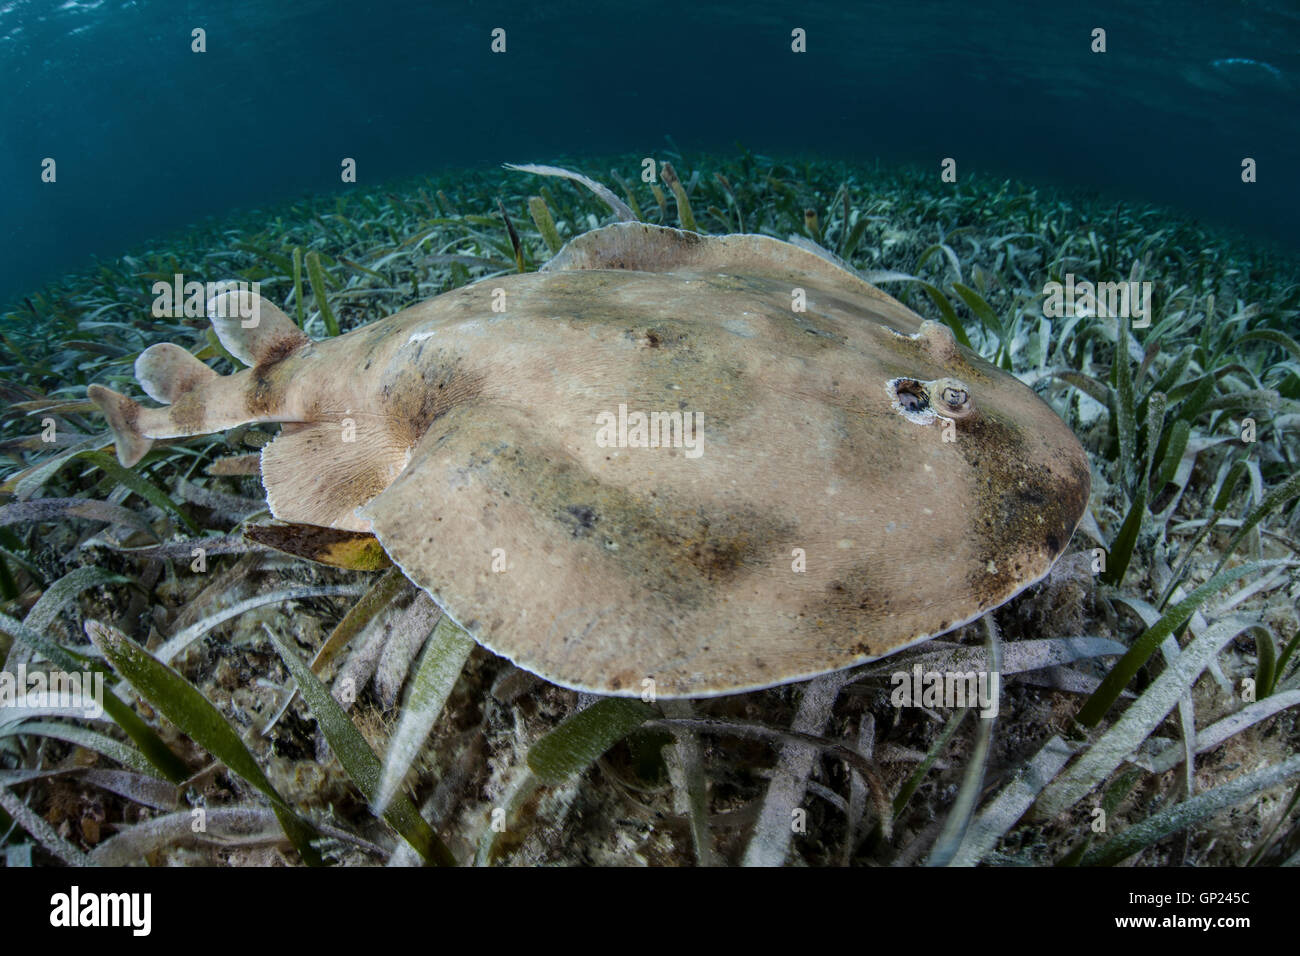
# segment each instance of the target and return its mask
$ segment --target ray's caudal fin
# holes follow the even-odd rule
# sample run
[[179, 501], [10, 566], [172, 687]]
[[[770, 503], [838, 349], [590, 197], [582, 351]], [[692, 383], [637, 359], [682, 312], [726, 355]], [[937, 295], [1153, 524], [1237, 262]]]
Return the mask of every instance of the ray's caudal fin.
[[[148, 452], [154, 439], [181, 437], [218, 431], [269, 416], [253, 413], [228, 381], [236, 376], [222, 377], [183, 348], [168, 342], [146, 348], [135, 363], [135, 375], [146, 395], [167, 407], [150, 409], [102, 385], [89, 385], [88, 396], [104, 414], [115, 439], [119, 461], [126, 467], [135, 466]], [[221, 345], [239, 361], [255, 368], [277, 362], [311, 343], [286, 314], [253, 292], [241, 289], [216, 295], [207, 302], [207, 312]]]
[[133, 400], [102, 385], [93, 384], [88, 387], [88, 397], [98, 406], [108, 423], [114, 437], [119, 461], [124, 467], [132, 467], [142, 459], [152, 446], [152, 440], [141, 433], [139, 426], [139, 418], [144, 409]]

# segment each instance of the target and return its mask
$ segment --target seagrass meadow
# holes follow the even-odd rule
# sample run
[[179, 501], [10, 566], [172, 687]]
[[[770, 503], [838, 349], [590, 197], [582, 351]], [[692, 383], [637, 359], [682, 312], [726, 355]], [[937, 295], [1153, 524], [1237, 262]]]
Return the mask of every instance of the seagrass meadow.
[[[8, 865], [631, 865], [1300, 865], [1300, 557], [1300, 440], [1300, 259], [1205, 227], [1168, 210], [968, 174], [954, 185], [921, 168], [662, 151], [656, 182], [642, 181], [642, 156], [553, 158], [607, 185], [639, 220], [710, 234], [750, 232], [814, 242], [1038, 392], [1083, 441], [1093, 469], [1090, 509], [1048, 578], [974, 623], [891, 657], [794, 685], [691, 702], [598, 698], [555, 687], [479, 647], [396, 569], [371, 537], [271, 522], [257, 470], [257, 451], [275, 436], [274, 424], [157, 444], [132, 468], [120, 466], [86, 387], [95, 382], [138, 396], [131, 366], [148, 345], [176, 341], [222, 373], [239, 368], [201, 314], [154, 315], [155, 284], [175, 277], [252, 280], [312, 338], [332, 337], [474, 280], [535, 269], [571, 238], [611, 220], [611, 206], [581, 182], [507, 169], [460, 170], [234, 213], [104, 261], [11, 302], [0, 324], [0, 651], [5, 671], [102, 671], [106, 690], [100, 719], [55, 704], [40, 710], [0, 699], [0, 840]], [[895, 675], [914, 671], [1000, 673], [999, 709], [897, 705]], [[1152, 284], [1149, 325], [1079, 307], [1044, 315], [1044, 288], [1067, 279]]]

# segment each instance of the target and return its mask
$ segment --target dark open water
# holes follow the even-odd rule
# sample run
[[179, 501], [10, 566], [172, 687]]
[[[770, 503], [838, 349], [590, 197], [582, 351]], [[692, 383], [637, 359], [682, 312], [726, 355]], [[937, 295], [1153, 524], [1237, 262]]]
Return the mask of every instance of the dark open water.
[[[183, 0], [0, 0], [0, 176], [3, 217], [0, 302], [21, 294], [50, 278], [210, 213], [339, 188], [339, 158], [356, 157], [361, 182], [373, 182], [450, 165], [552, 160], [559, 155], [662, 151], [666, 132], [684, 149], [730, 149], [737, 141], [762, 153], [938, 163], [955, 156], [959, 174], [1026, 178], [1171, 205], [1258, 237], [1300, 244], [1300, 4], [1293, 0], [1168, 0], [1097, 4], [926, 2], [575, 3], [441, 3], [436, 0], [191, 2]], [[1243, 185], [1239, 163], [1248, 156], [1258, 160], [1258, 183]], [[206, 28], [208, 53], [190, 53], [190, 30]], [[1092, 28], [1106, 28], [1108, 53], [1090, 53]], [[45, 156], [58, 161], [56, 185], [38, 181]], [[789, 50], [794, 27], [807, 30], [807, 54]], [[488, 49], [494, 27], [506, 29], [506, 54]]]

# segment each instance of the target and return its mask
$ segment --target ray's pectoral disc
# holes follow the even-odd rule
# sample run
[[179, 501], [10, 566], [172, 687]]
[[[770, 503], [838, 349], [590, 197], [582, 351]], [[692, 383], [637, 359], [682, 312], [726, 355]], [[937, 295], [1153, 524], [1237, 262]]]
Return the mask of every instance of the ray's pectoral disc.
[[[599, 693], [639, 695], [650, 680], [660, 697], [718, 695], [803, 679], [887, 654], [970, 621], [1042, 577], [1065, 548], [1088, 500], [1089, 472], [1085, 452], [1063, 422], [1027, 387], [956, 343], [946, 326], [922, 318], [837, 263], [762, 235], [707, 236], [624, 222], [573, 239], [542, 271], [459, 288], [340, 337], [311, 343], [270, 302], [225, 302], [261, 310], [256, 332], [214, 318], [217, 335], [250, 368], [223, 378], [176, 346], [153, 346], [137, 362], [137, 378], [163, 407], [149, 409], [98, 385], [89, 393], [111, 422], [123, 462], [138, 461], [153, 440], [211, 432], [251, 421], [283, 422], [282, 433], [262, 451], [261, 469], [271, 510], [281, 520], [376, 536], [389, 558], [484, 645], [557, 684]], [[803, 311], [791, 310], [793, 287], [803, 291]]]

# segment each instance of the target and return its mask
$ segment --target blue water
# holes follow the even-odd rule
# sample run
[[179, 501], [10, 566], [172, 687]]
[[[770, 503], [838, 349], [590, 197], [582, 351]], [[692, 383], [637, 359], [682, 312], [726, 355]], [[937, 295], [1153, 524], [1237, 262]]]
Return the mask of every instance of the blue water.
[[[956, 157], [959, 175], [1020, 178], [1167, 205], [1264, 240], [1300, 245], [1300, 5], [1293, 0], [1166, 0], [1087, 5], [945, 2], [662, 2], [627, 4], [303, 0], [212, 2], [177, 0], [0, 0], [0, 181], [3, 185], [0, 302], [24, 294], [44, 281], [211, 214], [340, 188], [339, 159], [354, 156], [362, 183], [459, 166], [613, 153], [659, 155], [667, 133], [685, 150], [733, 150], [735, 142], [767, 154], [918, 162], [937, 171], [942, 157]], [[1242, 184], [1239, 163], [1247, 155], [1258, 161], [1258, 183]], [[190, 53], [190, 30], [206, 28], [208, 53]], [[1108, 53], [1090, 52], [1092, 28], [1106, 28]], [[44, 157], [57, 160], [57, 184], [39, 182]], [[806, 29], [808, 53], [792, 54], [790, 31]], [[489, 51], [494, 27], [506, 29], [506, 53]]]

